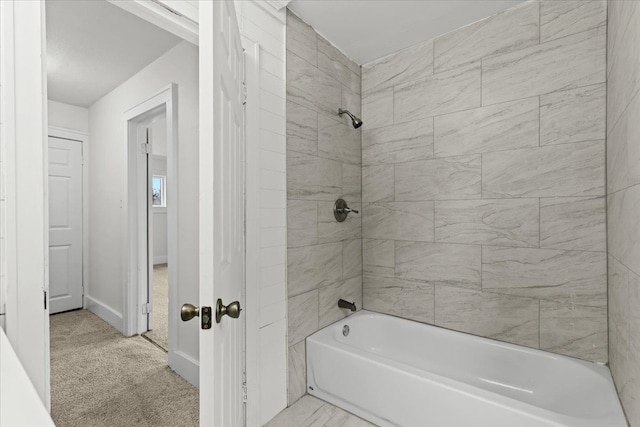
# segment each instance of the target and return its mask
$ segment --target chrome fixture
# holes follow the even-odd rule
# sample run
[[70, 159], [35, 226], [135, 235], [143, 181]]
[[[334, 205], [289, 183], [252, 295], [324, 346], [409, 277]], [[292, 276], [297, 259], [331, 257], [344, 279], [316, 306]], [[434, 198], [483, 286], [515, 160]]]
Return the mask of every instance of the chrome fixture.
[[348, 325], [344, 325], [343, 328], [343, 336], [345, 336], [345, 337], [349, 335], [350, 329]]
[[357, 128], [361, 127], [363, 123], [362, 120], [357, 117], [345, 109], [339, 108], [338, 113], [341, 117], [343, 115], [341, 114], [346, 114], [350, 117], [352, 121], [353, 127], [357, 129]]
[[347, 301], [343, 299], [340, 299], [338, 302], [338, 306], [341, 308], [348, 309], [352, 311], [356, 311], [357, 310], [356, 307], [355, 302], [352, 303]]
[[339, 198], [334, 205], [334, 216], [338, 222], [344, 222], [346, 219], [349, 213], [354, 213], [358, 215], [359, 211], [354, 209], [349, 208], [345, 200]]

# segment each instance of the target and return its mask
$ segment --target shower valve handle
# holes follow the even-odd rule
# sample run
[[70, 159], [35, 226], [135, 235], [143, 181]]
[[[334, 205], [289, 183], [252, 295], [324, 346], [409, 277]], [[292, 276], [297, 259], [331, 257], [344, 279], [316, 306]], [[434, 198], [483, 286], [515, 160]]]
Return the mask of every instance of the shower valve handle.
[[359, 214], [359, 210], [349, 208], [346, 202], [342, 199], [338, 199], [334, 205], [334, 215], [337, 221], [341, 222], [345, 221], [349, 213]]

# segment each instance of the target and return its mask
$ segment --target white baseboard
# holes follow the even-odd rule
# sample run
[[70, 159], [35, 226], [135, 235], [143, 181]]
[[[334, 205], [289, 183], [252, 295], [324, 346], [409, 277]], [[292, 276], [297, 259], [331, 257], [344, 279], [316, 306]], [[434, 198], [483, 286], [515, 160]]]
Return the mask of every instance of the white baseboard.
[[196, 387], [199, 387], [199, 362], [193, 358], [180, 351], [168, 352], [168, 363], [171, 368], [183, 378]]
[[114, 327], [124, 335], [124, 327], [122, 314], [114, 310], [103, 303], [89, 296], [85, 295], [84, 297], [86, 310], [87, 309]]
[[159, 256], [154, 256], [153, 261], [154, 265], [161, 264], [166, 264], [168, 261], [168, 256], [166, 255], [161, 255]]

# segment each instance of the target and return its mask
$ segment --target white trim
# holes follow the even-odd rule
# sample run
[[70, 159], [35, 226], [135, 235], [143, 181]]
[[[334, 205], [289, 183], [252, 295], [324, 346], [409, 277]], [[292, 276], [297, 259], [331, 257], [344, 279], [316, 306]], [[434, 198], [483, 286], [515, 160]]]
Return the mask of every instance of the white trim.
[[138, 0], [131, 0], [127, 1], [117, 0], [106, 0], [114, 5], [119, 7], [134, 15], [139, 17], [191, 43], [195, 45], [199, 45], [199, 39], [197, 19], [193, 21], [193, 5], [188, 3], [181, 6], [181, 2]]
[[161, 264], [167, 264], [168, 262], [168, 257], [167, 255], [164, 255], [160, 256], [154, 256], [153, 259], [153, 263], [154, 265]]
[[90, 296], [85, 295], [85, 305], [86, 309], [90, 311], [108, 323], [119, 331], [124, 334], [124, 327], [123, 318], [122, 314], [114, 310], [109, 306]]
[[281, 9], [285, 8], [292, 0], [257, 0], [253, 2], [255, 4], [278, 19], [281, 23], [286, 23], [286, 17], [279, 13]]
[[45, 2], [28, 2], [16, 0], [2, 0], [0, 4], [1, 53], [2, 103], [0, 107], [4, 116], [2, 145], [3, 149], [5, 195], [4, 242], [6, 298], [5, 316], [7, 336], [46, 408], [50, 407], [49, 310], [43, 307], [49, 284], [48, 243], [48, 181], [46, 57], [45, 52], [46, 41]]
[[199, 387], [199, 361], [179, 350], [168, 354], [168, 363], [171, 368], [187, 381], [196, 387]]
[[[138, 209], [134, 207], [142, 203], [142, 195], [146, 198], [148, 181], [145, 155], [138, 145], [137, 131], [139, 122], [150, 119], [162, 109], [167, 118], [167, 175], [175, 171], [175, 165], [170, 165], [171, 161], [169, 152], [174, 150], [173, 145], [177, 143], [173, 122], [177, 119], [176, 111], [170, 106], [177, 101], [177, 89], [175, 84], [170, 84], [152, 96], [123, 113], [123, 150], [127, 173], [123, 181], [122, 216], [121, 224], [122, 230], [123, 300], [123, 311], [124, 335], [129, 336], [145, 332], [147, 327], [146, 316], [142, 314], [141, 305], [146, 302], [146, 286], [149, 273], [147, 253], [148, 235], [146, 227], [148, 220], [146, 209]], [[174, 233], [168, 232], [168, 245], [176, 244], [177, 230], [177, 220], [174, 225], [171, 221], [176, 219], [176, 215], [171, 216], [171, 209], [167, 209], [167, 222], [168, 230], [173, 229]], [[177, 264], [174, 262], [169, 272], [169, 296], [171, 309], [171, 288], [176, 282]], [[166, 191], [173, 196], [176, 176], [172, 176], [173, 186]], [[173, 260], [169, 249], [168, 258]]]
[[59, 138], [73, 140], [81, 142], [82, 146], [82, 218], [83, 225], [82, 228], [82, 258], [82, 266], [83, 308], [87, 308], [84, 298], [88, 293], [89, 283], [89, 196], [88, 192], [89, 186], [89, 166], [88, 162], [90, 145], [89, 142], [89, 133], [68, 128], [53, 126], [49, 126], [49, 136]]
[[245, 49], [245, 73], [247, 90], [246, 119], [246, 142], [246, 191], [246, 225], [245, 229], [246, 235], [246, 285], [245, 297], [246, 311], [246, 320], [245, 324], [246, 332], [245, 355], [247, 390], [246, 425], [251, 427], [260, 425], [259, 403], [260, 399], [260, 382], [259, 361], [260, 357], [259, 332], [259, 245], [260, 226], [259, 217], [260, 184], [259, 155], [260, 151], [259, 130], [260, 106], [259, 102], [260, 84], [260, 48], [259, 44], [243, 36], [243, 45]]

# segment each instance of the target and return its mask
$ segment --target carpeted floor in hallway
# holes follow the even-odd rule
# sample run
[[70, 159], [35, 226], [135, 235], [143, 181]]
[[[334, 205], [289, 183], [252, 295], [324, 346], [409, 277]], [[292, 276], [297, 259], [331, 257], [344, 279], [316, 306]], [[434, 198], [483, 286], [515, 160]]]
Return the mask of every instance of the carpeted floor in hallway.
[[199, 425], [199, 407], [198, 390], [179, 376], [167, 366], [167, 354], [141, 336], [125, 338], [114, 328], [87, 310], [81, 310], [50, 316], [51, 352], [51, 377], [52, 417], [58, 427], [77, 426], [108, 427], [141, 426], [188, 426]]

